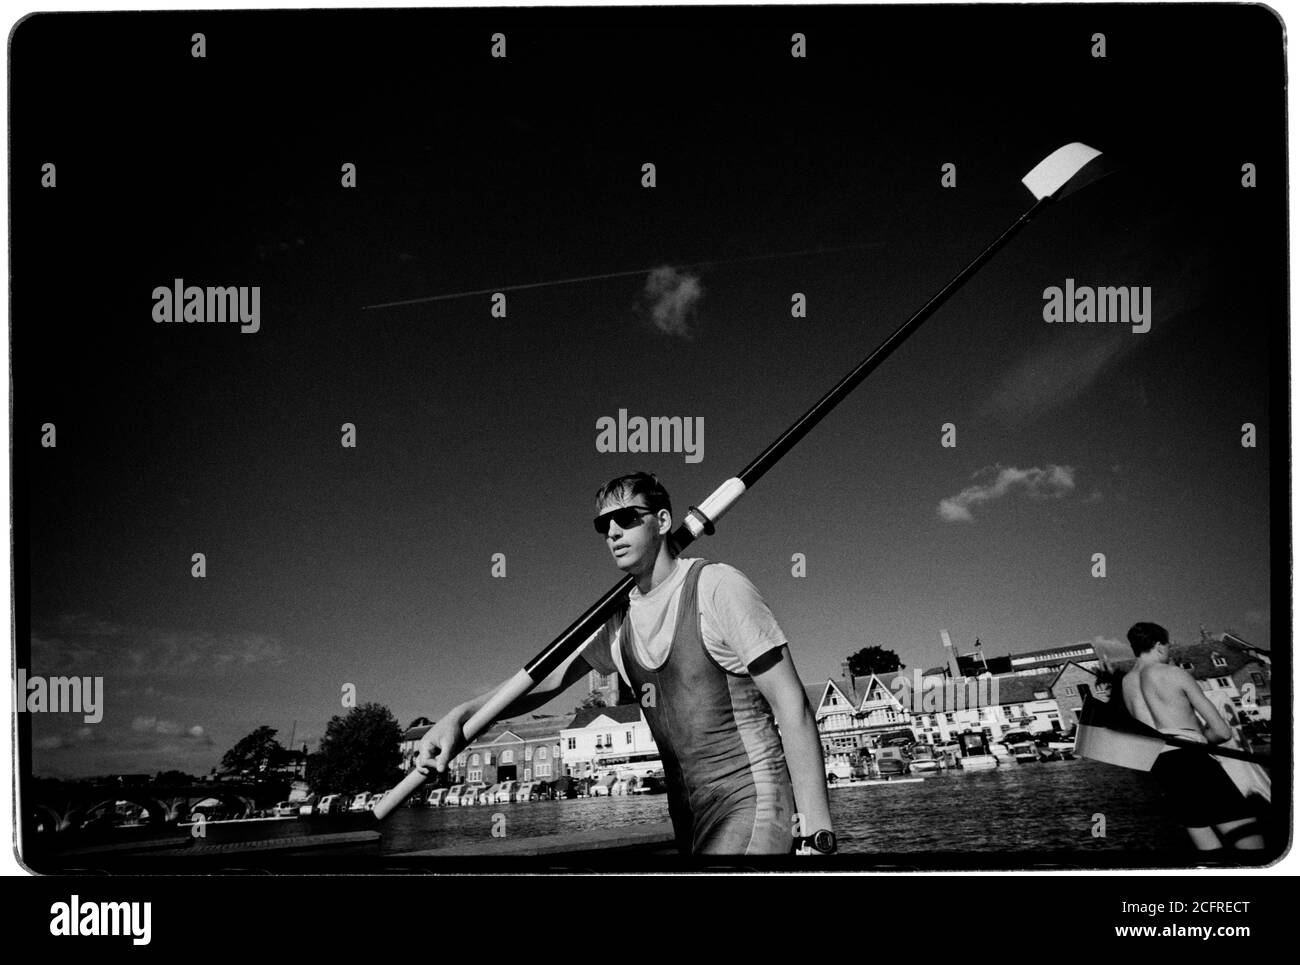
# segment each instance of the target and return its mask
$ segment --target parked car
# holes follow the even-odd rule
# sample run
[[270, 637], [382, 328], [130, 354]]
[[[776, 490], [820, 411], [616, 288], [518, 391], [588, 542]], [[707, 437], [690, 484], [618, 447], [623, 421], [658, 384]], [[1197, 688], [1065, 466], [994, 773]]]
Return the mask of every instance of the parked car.
[[370, 794], [366, 805], [365, 810], [373, 810], [386, 795], [388, 791], [378, 791]]
[[285, 801], [276, 804], [271, 810], [271, 816], [276, 817], [290, 817], [299, 814], [299, 806], [293, 802]]
[[300, 817], [311, 816], [317, 812], [318, 803], [314, 795], [301, 803], [297, 812]]
[[867, 770], [860, 760], [841, 755], [825, 761], [825, 770], [828, 783], [835, 783], [839, 781], [851, 781], [862, 780], [867, 777]]
[[479, 783], [467, 785], [459, 798], [458, 803], [462, 806], [474, 805], [478, 803], [483, 791], [486, 791], [486, 785]]
[[330, 794], [321, 798], [317, 808], [317, 813], [322, 814], [336, 814], [345, 810], [345, 796], [340, 794]]
[[666, 783], [662, 772], [656, 772], [642, 777], [632, 792], [636, 794], [653, 794], [666, 793]]
[[352, 797], [351, 803], [348, 809], [353, 812], [359, 812], [367, 809], [370, 796], [370, 792], [360, 792]]
[[493, 803], [510, 803], [517, 800], [517, 794], [520, 786], [519, 782], [512, 780], [508, 780], [494, 786], [491, 799]]
[[449, 788], [435, 788], [429, 792], [426, 800], [427, 806], [434, 807], [440, 807], [446, 804], [446, 797], [450, 790]]
[[442, 806], [448, 807], [459, 806], [461, 798], [467, 786], [463, 784], [458, 784], [450, 787], [442, 800]]

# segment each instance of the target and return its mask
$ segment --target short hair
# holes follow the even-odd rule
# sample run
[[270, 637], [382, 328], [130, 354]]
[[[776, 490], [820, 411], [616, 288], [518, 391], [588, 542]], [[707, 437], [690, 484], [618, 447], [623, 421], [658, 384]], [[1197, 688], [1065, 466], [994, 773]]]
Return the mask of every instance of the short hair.
[[1135, 655], [1140, 656], [1149, 651], [1159, 644], [1168, 645], [1169, 641], [1168, 631], [1158, 624], [1147, 622], [1140, 622], [1134, 624], [1126, 634]]
[[598, 512], [606, 502], [638, 496], [643, 496], [649, 509], [657, 513], [660, 509], [667, 510], [672, 516], [672, 508], [668, 492], [653, 473], [637, 472], [614, 478], [598, 489], [595, 498], [595, 505]]

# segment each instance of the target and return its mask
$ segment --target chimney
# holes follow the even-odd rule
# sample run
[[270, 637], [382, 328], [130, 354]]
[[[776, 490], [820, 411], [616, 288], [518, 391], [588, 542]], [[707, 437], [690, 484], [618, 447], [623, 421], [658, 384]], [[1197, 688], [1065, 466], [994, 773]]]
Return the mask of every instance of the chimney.
[[841, 669], [841, 679], [849, 683], [849, 690], [851, 694], [856, 692], [855, 677], [851, 674], [850, 667], [850, 663], [847, 658], [842, 662]]
[[949, 676], [955, 680], [959, 680], [962, 676], [951, 640], [947, 630], [941, 630], [941, 635], [942, 643], [946, 651]]

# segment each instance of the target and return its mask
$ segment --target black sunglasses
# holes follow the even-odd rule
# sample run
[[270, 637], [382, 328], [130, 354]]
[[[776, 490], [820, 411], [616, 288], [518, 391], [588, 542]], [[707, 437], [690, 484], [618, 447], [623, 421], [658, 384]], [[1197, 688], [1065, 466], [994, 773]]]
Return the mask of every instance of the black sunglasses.
[[593, 523], [597, 533], [603, 536], [608, 536], [610, 521], [616, 522], [621, 529], [629, 529], [640, 525], [642, 515], [653, 515], [657, 512], [646, 507], [630, 506], [632, 507], [623, 507], [600, 515], [594, 518]]

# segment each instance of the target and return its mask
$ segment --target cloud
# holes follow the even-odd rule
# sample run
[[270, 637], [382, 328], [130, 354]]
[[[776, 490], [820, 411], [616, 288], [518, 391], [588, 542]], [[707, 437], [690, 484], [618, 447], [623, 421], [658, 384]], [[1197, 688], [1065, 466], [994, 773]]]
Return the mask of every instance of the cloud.
[[[1011, 420], [1052, 410], [1084, 393], [1100, 376], [1123, 356], [1140, 346], [1139, 337], [1111, 338], [1081, 347], [1079, 337], [1063, 337], [1053, 339], [1022, 359], [1002, 381], [979, 412], [980, 416], [992, 415]], [[1075, 336], [1072, 329], [1066, 336]]]
[[53, 674], [98, 675], [110, 680], [156, 676], [191, 677], [195, 675], [224, 676], [284, 663], [284, 648], [276, 637], [255, 633], [213, 633], [205, 631], [165, 629], [118, 623], [76, 614], [65, 614], [51, 627], [43, 628], [31, 638], [32, 673]]
[[647, 311], [656, 327], [667, 334], [687, 337], [691, 334], [688, 323], [704, 293], [698, 276], [682, 272], [670, 266], [664, 266], [650, 271], [641, 297], [643, 310]]
[[973, 479], [992, 476], [991, 480], [966, 487], [959, 494], [939, 501], [938, 512], [940, 518], [948, 522], [974, 522], [972, 508], [1001, 498], [1017, 488], [1022, 488], [1033, 498], [1038, 499], [1063, 497], [1075, 488], [1073, 467], [1048, 464], [1046, 468], [1018, 469], [1014, 467], [987, 466], [974, 474]]
[[159, 719], [155, 717], [137, 716], [133, 721], [131, 726], [134, 731], [149, 733], [155, 733], [159, 735], [172, 736], [180, 734], [185, 730], [182, 725], [169, 721]]

